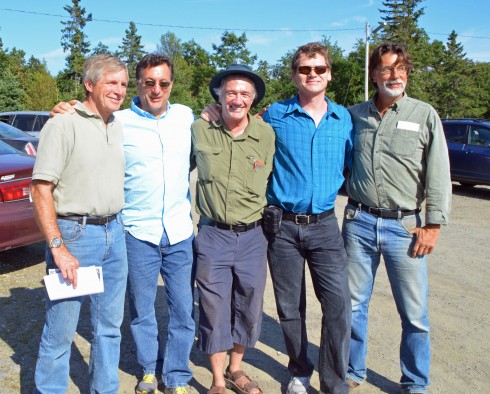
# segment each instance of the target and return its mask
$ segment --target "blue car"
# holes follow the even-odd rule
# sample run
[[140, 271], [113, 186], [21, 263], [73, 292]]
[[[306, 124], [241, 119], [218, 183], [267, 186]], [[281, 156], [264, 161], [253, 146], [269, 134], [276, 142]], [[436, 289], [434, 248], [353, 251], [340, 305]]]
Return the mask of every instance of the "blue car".
[[490, 120], [465, 118], [466, 119], [443, 119], [442, 122], [448, 146], [451, 170], [451, 177], [453, 181], [457, 181], [463, 186], [471, 187], [477, 185], [490, 185]]

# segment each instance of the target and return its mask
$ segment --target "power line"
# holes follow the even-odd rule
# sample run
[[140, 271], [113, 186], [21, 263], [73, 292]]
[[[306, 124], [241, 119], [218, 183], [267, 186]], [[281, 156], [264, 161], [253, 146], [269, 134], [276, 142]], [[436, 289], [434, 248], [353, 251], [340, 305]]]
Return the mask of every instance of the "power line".
[[[203, 30], [232, 31], [257, 32], [285, 32], [283, 31], [292, 32], [322, 32], [345, 31], [350, 31], [363, 30], [363, 28], [354, 28], [346, 29], [348, 28], [330, 29], [262, 29], [230, 28], [221, 28], [213, 27], [193, 26], [173, 25], [161, 24], [133, 22], [135, 25], [157, 27], [176, 28], [184, 29]], [[61, 18], [64, 19], [69, 19], [70, 17], [66, 15], [62, 15], [45, 13], [5, 8], [0, 8], [0, 10], [14, 12], [37, 15]], [[92, 18], [91, 21], [121, 24], [129, 24], [131, 21], [123, 21], [103, 19]]]

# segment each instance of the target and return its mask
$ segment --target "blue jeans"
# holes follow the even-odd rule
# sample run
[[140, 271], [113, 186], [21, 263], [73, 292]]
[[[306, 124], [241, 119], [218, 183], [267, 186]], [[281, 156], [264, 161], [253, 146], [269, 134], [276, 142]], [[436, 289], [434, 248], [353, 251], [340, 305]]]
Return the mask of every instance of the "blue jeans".
[[425, 392], [429, 381], [430, 355], [430, 342], [428, 308], [428, 283], [426, 257], [411, 258], [411, 252], [415, 238], [407, 231], [421, 225], [420, 215], [408, 216], [399, 220], [379, 218], [348, 205], [344, 217], [343, 230], [344, 240], [348, 256], [352, 309], [352, 321], [350, 354], [348, 376], [360, 384], [366, 377], [367, 330], [368, 322], [368, 309], [373, 289], [376, 273], [382, 255], [393, 295], [402, 325], [402, 335], [400, 347], [400, 360], [402, 376], [400, 382], [402, 387], [414, 392]]
[[283, 221], [280, 231], [269, 239], [268, 259], [275, 295], [277, 310], [281, 325], [289, 358], [288, 368], [292, 376], [311, 376], [314, 367], [308, 356], [308, 341], [306, 327], [305, 259], [308, 263], [316, 296], [320, 302], [322, 310], [322, 320], [319, 361], [320, 391], [327, 393], [348, 393], [349, 387], [345, 381], [348, 357], [351, 316], [346, 254], [336, 218], [333, 214], [314, 224], [298, 225], [290, 221]]
[[[193, 376], [189, 365], [190, 353], [194, 342], [195, 326], [192, 315], [193, 307], [193, 274], [194, 260], [192, 243], [194, 236], [171, 246], [165, 231], [158, 246], [138, 239], [126, 231], [126, 240], [129, 266], [128, 285], [131, 320], [131, 329], [137, 350], [137, 361], [142, 368], [144, 374], [162, 374], [166, 387], [172, 388], [186, 385]], [[161, 341], [155, 313], [155, 303], [159, 272], [164, 280], [168, 307], [168, 329], [165, 350], [163, 351], [165, 341]]]
[[[58, 220], [58, 225], [67, 248], [78, 260], [81, 267], [102, 266], [104, 285], [104, 293], [55, 301], [51, 301], [46, 296], [46, 321], [42, 334], [35, 374], [36, 393], [46, 393], [53, 394], [66, 392], [68, 385], [71, 346], [79, 318], [80, 309], [84, 300], [89, 297], [92, 333], [89, 369], [91, 393], [117, 393], [119, 385], [118, 370], [121, 337], [120, 330], [124, 312], [124, 302], [127, 279], [127, 260], [123, 226], [119, 216], [107, 225], [81, 225], [76, 222], [67, 220]], [[47, 269], [56, 268], [50, 249], [47, 246], [46, 253]]]

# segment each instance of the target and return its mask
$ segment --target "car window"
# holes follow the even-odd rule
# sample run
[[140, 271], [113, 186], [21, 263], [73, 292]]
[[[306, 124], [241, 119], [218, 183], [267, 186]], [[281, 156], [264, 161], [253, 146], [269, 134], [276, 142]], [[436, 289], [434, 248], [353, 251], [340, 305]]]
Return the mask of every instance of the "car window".
[[469, 144], [474, 145], [482, 146], [486, 147], [490, 147], [490, 129], [480, 126], [470, 126], [469, 139]]
[[19, 153], [23, 153], [14, 148], [2, 141], [0, 141], [0, 155], [6, 154]]
[[462, 123], [443, 123], [443, 127], [445, 134], [447, 142], [460, 143], [466, 143], [466, 133], [467, 125]]
[[40, 131], [43, 127], [45, 123], [49, 120], [49, 116], [47, 115], [38, 115], [36, 119], [36, 121], [33, 130], [38, 131]]
[[33, 125], [36, 118], [36, 115], [16, 115], [16, 116], [12, 125], [17, 128], [24, 131], [32, 131], [33, 129]]
[[0, 115], [0, 121], [6, 123], [10, 124], [9, 123], [10, 115]]
[[25, 138], [30, 136], [28, 135], [22, 131], [16, 128], [4, 123], [0, 123], [0, 138]]

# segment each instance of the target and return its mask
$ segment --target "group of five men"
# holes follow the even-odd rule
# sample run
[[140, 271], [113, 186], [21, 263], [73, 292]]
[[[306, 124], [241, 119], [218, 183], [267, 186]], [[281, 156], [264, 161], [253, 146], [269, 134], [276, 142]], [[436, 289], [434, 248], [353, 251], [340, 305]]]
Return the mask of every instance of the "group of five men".
[[[372, 100], [347, 109], [330, 101], [325, 95], [332, 68], [327, 48], [316, 42], [299, 47], [291, 62], [291, 76], [299, 91], [295, 97], [271, 105], [258, 120], [248, 113], [265, 95], [265, 82], [246, 65], [231, 65], [211, 79], [210, 90], [220, 107], [206, 107], [202, 119], [195, 121], [190, 108], [168, 102], [174, 79], [173, 63], [164, 55], [147, 54], [136, 68], [138, 95], [127, 110], [119, 111], [127, 85], [126, 67], [112, 56], [100, 55], [87, 59], [84, 72], [85, 101], [74, 106], [58, 105], [59, 112], [42, 131], [31, 191], [38, 220], [47, 241], [47, 268], [59, 268], [63, 276], [76, 286], [78, 266], [102, 265], [106, 291], [90, 296], [93, 333], [89, 370], [91, 392], [117, 393], [120, 334], [127, 278], [132, 331], [143, 376], [135, 391], [141, 394], [156, 392], [160, 375], [164, 379], [166, 393], [184, 394], [192, 375], [188, 361], [194, 340], [193, 287], [194, 278], [200, 297], [198, 339], [199, 348], [208, 354], [213, 378], [209, 394], [224, 394], [228, 388], [240, 393], [262, 393], [258, 383], [250, 379], [240, 366], [246, 348], [254, 346], [260, 335], [267, 260], [269, 264], [277, 309], [289, 358], [287, 394], [307, 393], [314, 365], [307, 355], [305, 260], [309, 265], [314, 289], [323, 313], [318, 367], [321, 393], [346, 393], [366, 379], [367, 312], [376, 270], [383, 255], [402, 325], [400, 357], [402, 392], [425, 393], [429, 382], [430, 347], [427, 302], [427, 270], [425, 256], [433, 251], [441, 224], [447, 224], [451, 190], [447, 151], [440, 121], [432, 106], [406, 96], [405, 89], [412, 66], [408, 53], [401, 45], [386, 43], [372, 51], [369, 74], [378, 91]], [[35, 375], [36, 393], [64, 393], [68, 383], [70, 349], [83, 297], [57, 301], [47, 300], [47, 312]], [[165, 283], [169, 314], [167, 340], [160, 340], [154, 307], [159, 271]], [[346, 184], [349, 198], [341, 234], [334, 212], [334, 203], [348, 167]], [[197, 166], [196, 209], [200, 216], [198, 235], [194, 240], [189, 189], [189, 170]], [[276, 228], [272, 231], [263, 212], [266, 205], [274, 206]], [[425, 225], [421, 226], [420, 209], [425, 199]]]

